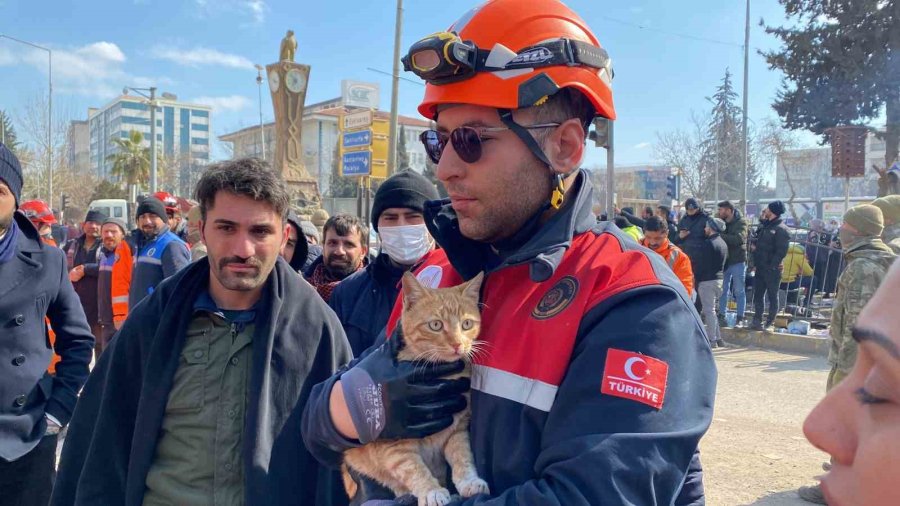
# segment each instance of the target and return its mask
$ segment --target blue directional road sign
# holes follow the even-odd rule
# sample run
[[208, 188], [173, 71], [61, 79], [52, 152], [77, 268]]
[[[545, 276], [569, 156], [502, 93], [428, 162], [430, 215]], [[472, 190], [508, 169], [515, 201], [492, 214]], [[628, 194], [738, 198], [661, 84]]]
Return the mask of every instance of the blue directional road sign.
[[342, 157], [342, 176], [368, 176], [371, 171], [371, 152], [367, 150], [363, 151], [344, 153]]
[[372, 141], [372, 131], [369, 129], [360, 131], [343, 133], [343, 139], [342, 144], [344, 148], [366, 147], [371, 145]]

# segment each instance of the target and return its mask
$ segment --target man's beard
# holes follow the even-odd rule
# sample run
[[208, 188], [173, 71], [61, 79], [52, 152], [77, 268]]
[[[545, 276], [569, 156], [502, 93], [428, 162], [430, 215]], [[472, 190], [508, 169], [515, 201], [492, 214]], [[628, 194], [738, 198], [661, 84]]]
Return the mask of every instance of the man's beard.
[[[218, 260], [210, 258], [211, 263], [214, 267], [212, 271], [222, 286], [229, 290], [240, 291], [248, 291], [256, 289], [264, 283], [268, 277], [272, 269], [274, 263], [266, 268], [257, 257], [243, 258], [233, 256]], [[243, 264], [249, 266], [254, 267], [254, 271], [244, 272], [236, 272], [232, 271], [227, 268], [227, 264]]]
[[146, 240], [151, 240], [153, 239], [160, 234], [160, 229], [155, 227], [149, 232], [143, 227], [142, 226], [141, 231]]
[[323, 260], [323, 266], [330, 276], [337, 279], [343, 279], [358, 270], [359, 262], [354, 262], [348, 256], [347, 263], [335, 263], [335, 259], [333, 257], [328, 260]]

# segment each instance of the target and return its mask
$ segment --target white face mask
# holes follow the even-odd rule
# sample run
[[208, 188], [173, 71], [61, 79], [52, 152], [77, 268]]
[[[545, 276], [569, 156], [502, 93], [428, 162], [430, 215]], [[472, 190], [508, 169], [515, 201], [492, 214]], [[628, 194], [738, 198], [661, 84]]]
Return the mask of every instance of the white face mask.
[[387, 254], [394, 262], [404, 265], [411, 265], [419, 260], [433, 248], [433, 240], [430, 235], [425, 224], [385, 227], [380, 227], [378, 232], [381, 240], [382, 253]]

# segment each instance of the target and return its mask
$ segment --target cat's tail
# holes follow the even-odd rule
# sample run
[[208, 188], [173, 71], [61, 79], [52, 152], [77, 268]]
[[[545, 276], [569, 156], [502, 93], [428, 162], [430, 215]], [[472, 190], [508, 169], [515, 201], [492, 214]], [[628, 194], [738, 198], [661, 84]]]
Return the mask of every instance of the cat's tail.
[[341, 464], [341, 472], [344, 485], [346, 491], [349, 498], [353, 499], [359, 489], [357, 484], [350, 475], [348, 467], [346, 463]]

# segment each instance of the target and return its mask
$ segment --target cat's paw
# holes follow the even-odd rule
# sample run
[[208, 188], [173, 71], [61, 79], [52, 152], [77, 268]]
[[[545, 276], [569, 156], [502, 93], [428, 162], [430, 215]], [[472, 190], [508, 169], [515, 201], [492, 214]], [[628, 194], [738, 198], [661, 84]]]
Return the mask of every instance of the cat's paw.
[[462, 481], [456, 486], [461, 496], [468, 498], [480, 494], [488, 494], [490, 493], [488, 485], [482, 478], [474, 477]]
[[418, 499], [418, 506], [444, 506], [450, 503], [451, 499], [449, 491], [444, 488], [431, 490], [424, 495], [424, 497], [420, 496]]

